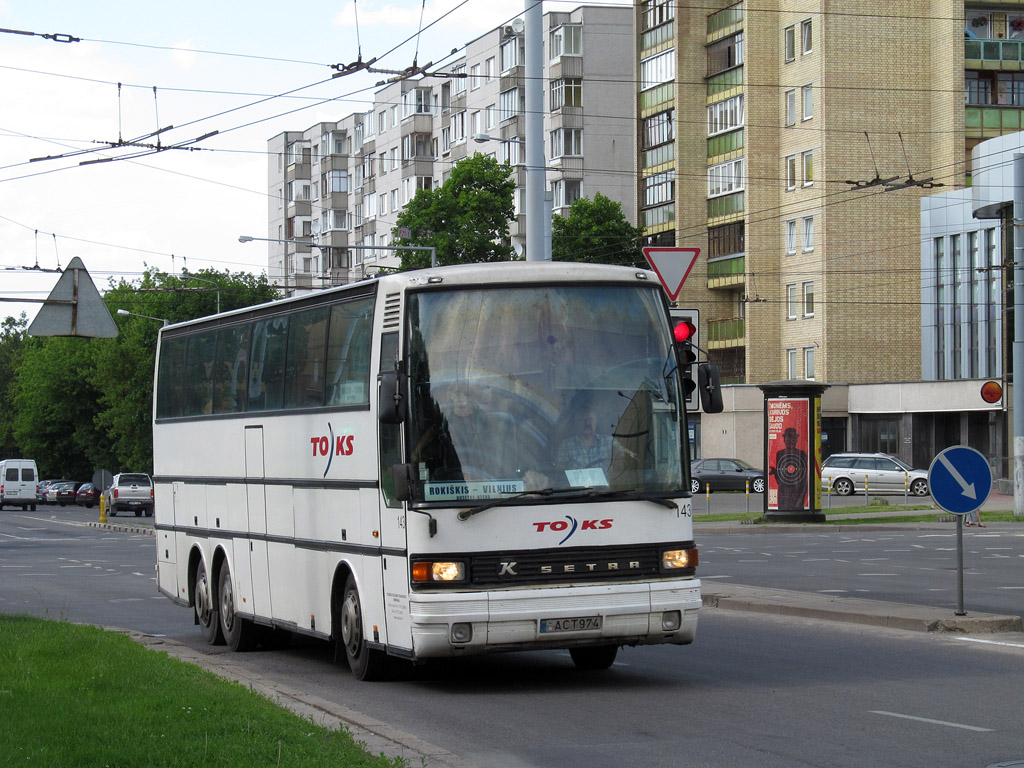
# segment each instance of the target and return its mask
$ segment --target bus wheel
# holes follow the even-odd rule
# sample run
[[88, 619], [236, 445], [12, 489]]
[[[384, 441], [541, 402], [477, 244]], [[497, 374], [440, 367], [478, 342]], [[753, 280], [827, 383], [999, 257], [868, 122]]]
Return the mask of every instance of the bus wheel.
[[613, 645], [594, 646], [571, 648], [570, 655], [576, 667], [582, 670], [601, 670], [608, 669], [614, 662], [617, 655], [618, 647]]
[[205, 565], [200, 561], [196, 566], [194, 597], [195, 616], [205, 640], [212, 645], [219, 645], [225, 643], [220, 625], [218, 613], [213, 599], [212, 588], [207, 575]]
[[226, 643], [232, 651], [249, 651], [256, 647], [257, 641], [257, 635], [256, 628], [250, 620], [238, 616], [236, 612], [232, 581], [229, 567], [226, 559], [221, 563], [218, 581], [219, 613], [220, 627]]
[[361, 604], [357, 587], [353, 576], [349, 575], [345, 585], [335, 639], [336, 643], [342, 643], [350, 670], [357, 679], [368, 681], [380, 680], [385, 676], [387, 656], [380, 651], [367, 647], [363, 626], [363, 618], [361, 614]]

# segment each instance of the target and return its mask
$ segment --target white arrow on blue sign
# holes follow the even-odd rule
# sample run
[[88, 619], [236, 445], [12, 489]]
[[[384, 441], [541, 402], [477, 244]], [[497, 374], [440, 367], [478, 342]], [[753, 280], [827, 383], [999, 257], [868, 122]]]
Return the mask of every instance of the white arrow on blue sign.
[[940, 508], [955, 514], [967, 514], [980, 508], [987, 499], [992, 489], [992, 473], [987, 459], [977, 450], [964, 446], [953, 446], [942, 451], [934, 458], [930, 466], [928, 476], [929, 489], [933, 499]]

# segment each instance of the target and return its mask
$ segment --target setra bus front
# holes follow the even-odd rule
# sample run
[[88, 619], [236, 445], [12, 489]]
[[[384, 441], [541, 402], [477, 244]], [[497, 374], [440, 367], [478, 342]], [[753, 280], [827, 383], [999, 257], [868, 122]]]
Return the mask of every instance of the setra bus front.
[[484, 285], [464, 281], [459, 271], [438, 270], [436, 279], [422, 282], [405, 292], [402, 335], [394, 366], [379, 375], [383, 489], [387, 506], [404, 508], [408, 553], [407, 622], [389, 622], [389, 644], [409, 645], [413, 659], [460, 656], [501, 650], [568, 649], [579, 668], [608, 668], [621, 646], [693, 642], [701, 601], [687, 472], [689, 466], [684, 395], [664, 297], [650, 272], [609, 267], [570, 268], [551, 266], [540, 280], [489, 279]]

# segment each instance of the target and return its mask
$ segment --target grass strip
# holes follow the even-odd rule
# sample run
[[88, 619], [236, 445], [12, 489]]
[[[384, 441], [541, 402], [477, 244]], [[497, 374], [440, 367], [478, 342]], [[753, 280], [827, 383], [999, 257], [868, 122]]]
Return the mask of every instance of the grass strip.
[[256, 692], [162, 653], [150, 651], [125, 636], [93, 627], [18, 615], [0, 616], [0, 764], [21, 766], [131, 768], [139, 766], [206, 766], [250, 768], [257, 766], [327, 766], [347, 768], [400, 768], [406, 761], [367, 754], [348, 733], [323, 727], [280, 707]]

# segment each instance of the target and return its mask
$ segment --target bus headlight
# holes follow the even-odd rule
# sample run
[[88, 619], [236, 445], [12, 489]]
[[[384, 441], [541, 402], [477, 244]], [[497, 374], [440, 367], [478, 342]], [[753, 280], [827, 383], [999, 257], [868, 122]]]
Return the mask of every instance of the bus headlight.
[[465, 563], [456, 561], [417, 561], [412, 563], [412, 580], [417, 583], [438, 582], [455, 582], [464, 581], [466, 577]]
[[691, 549], [667, 550], [662, 553], [662, 568], [665, 570], [672, 570], [684, 568], [696, 568], [699, 560], [698, 551], [695, 547]]

